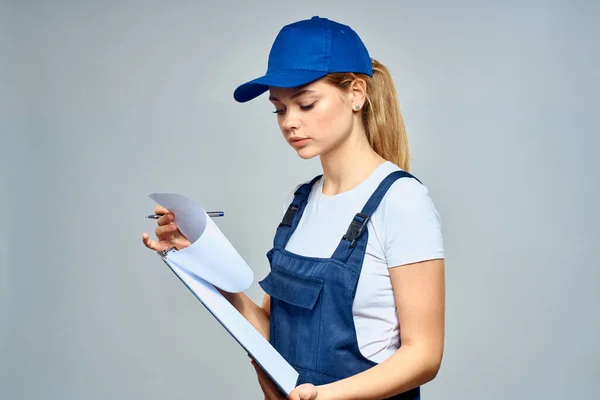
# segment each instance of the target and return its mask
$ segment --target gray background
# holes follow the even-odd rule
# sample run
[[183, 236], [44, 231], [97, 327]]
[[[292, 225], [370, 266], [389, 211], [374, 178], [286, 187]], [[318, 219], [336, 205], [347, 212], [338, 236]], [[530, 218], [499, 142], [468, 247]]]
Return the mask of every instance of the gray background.
[[[423, 388], [425, 399], [599, 399], [600, 276], [597, 148], [599, 144], [597, 122], [599, 97], [598, 2], [549, 1], [477, 2], [387, 1], [216, 2], [172, 1], [36, 2], [14, 0], [0, 5], [0, 113], [3, 238], [0, 242], [1, 366], [0, 399], [209, 399], [262, 398], [247, 356], [139, 238], [155, 224], [143, 218], [155, 205], [146, 195], [155, 191], [176, 191], [191, 197], [209, 209], [224, 209], [228, 216], [217, 223], [254, 270], [257, 281], [267, 273], [266, 252], [282, 211], [282, 202], [296, 184], [320, 172], [318, 160], [302, 161], [281, 137], [267, 97], [242, 105], [232, 100], [234, 86], [263, 73], [272, 40], [282, 25], [319, 14], [348, 24], [357, 30], [373, 55], [392, 69], [411, 140], [414, 173], [428, 185], [443, 219], [447, 260], [447, 330], [444, 363], [437, 379]], [[258, 302], [263, 296], [256, 282], [248, 293]]]

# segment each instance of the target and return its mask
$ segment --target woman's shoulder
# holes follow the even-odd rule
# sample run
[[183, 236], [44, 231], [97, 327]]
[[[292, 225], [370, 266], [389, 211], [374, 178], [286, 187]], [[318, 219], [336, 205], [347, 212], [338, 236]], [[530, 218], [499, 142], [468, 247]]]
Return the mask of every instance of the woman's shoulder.
[[[408, 206], [416, 206], [425, 203], [429, 203], [431, 199], [428, 188], [417, 176], [410, 172], [407, 172], [408, 176], [404, 176], [399, 178], [391, 185], [382, 201], [387, 206], [395, 207]], [[405, 170], [388, 161], [381, 172], [380, 178], [382, 180], [393, 173]]]
[[[396, 224], [403, 220], [405, 222], [412, 221], [416, 223], [427, 221], [435, 221], [436, 224], [440, 222], [440, 217], [433, 200], [427, 185], [418, 179], [412, 172], [409, 176], [398, 179], [391, 185], [381, 202], [377, 213], [386, 224]], [[397, 167], [389, 172], [396, 170], [402, 171]]]
[[414, 178], [410, 177], [406, 177], [397, 180], [392, 184], [382, 201], [382, 205], [385, 210], [405, 213], [424, 212], [432, 212], [437, 213], [432, 197], [428, 188], [425, 184]]
[[393, 204], [404, 203], [417, 203], [431, 199], [428, 187], [414, 175], [411, 174], [411, 176], [403, 177], [397, 180], [393, 183], [388, 191], [387, 197]]

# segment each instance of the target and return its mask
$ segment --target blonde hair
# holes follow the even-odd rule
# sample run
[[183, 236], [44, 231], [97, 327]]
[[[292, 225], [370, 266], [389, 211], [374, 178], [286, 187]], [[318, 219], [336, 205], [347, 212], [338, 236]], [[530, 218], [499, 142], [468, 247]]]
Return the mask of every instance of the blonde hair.
[[392, 78], [387, 68], [377, 60], [372, 59], [373, 76], [351, 73], [331, 73], [322, 79], [343, 89], [347, 90], [352, 82], [358, 78], [362, 78], [367, 84], [366, 102], [362, 110], [363, 122], [368, 141], [375, 152], [385, 159], [397, 165], [402, 169], [408, 172], [410, 171], [410, 156], [408, 139], [397, 95]]

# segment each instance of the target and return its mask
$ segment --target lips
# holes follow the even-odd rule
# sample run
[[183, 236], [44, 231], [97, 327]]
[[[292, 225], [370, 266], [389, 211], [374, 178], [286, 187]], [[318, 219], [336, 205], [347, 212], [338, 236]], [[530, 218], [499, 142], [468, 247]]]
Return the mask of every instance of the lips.
[[301, 138], [296, 137], [288, 139], [291, 145], [292, 146], [298, 148], [302, 147], [306, 144], [309, 139], [307, 138]]

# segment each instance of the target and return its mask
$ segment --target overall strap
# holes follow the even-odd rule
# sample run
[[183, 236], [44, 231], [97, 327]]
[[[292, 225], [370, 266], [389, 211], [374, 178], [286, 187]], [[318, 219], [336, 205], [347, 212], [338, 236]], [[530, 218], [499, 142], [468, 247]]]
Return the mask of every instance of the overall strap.
[[296, 228], [301, 218], [313, 185], [323, 175], [318, 175], [309, 182], [301, 185], [298, 188], [294, 193], [294, 197], [277, 229], [274, 239], [274, 247], [284, 248], [292, 234]]
[[348, 228], [346, 233], [341, 240], [332, 257], [338, 261], [346, 262], [357, 243], [363, 234], [372, 215], [389, 189], [395, 181], [401, 178], [411, 178], [415, 179], [421, 183], [418, 179], [409, 173], [401, 170], [392, 172], [382, 181], [366, 203], [361, 211], [355, 215]]

